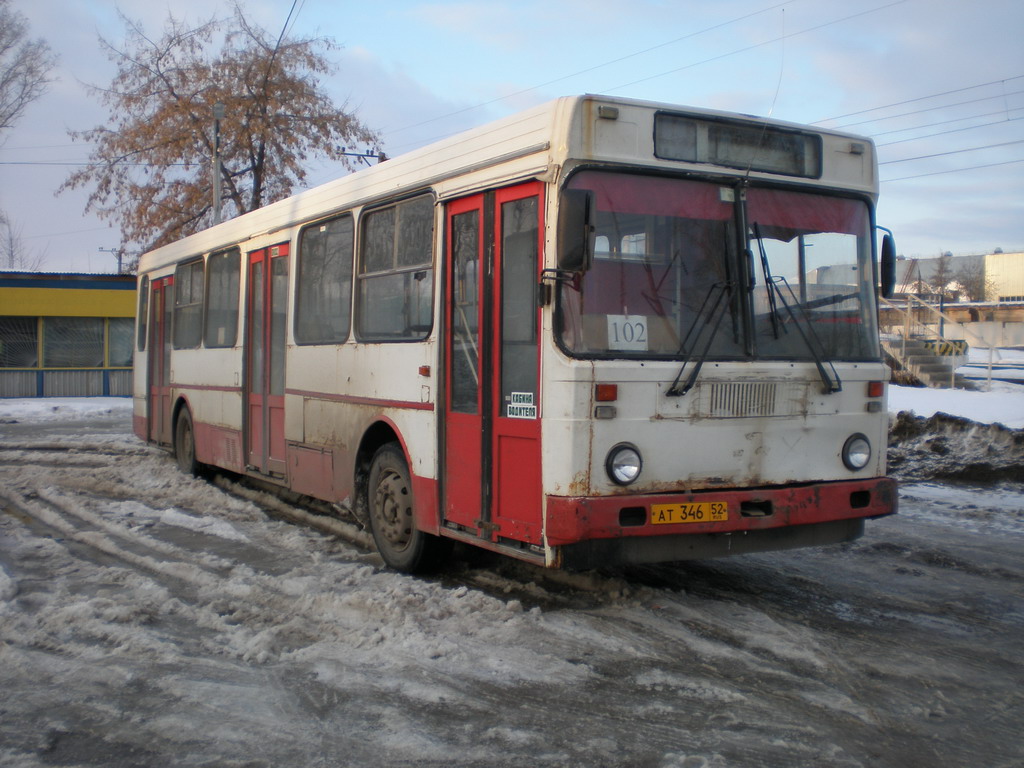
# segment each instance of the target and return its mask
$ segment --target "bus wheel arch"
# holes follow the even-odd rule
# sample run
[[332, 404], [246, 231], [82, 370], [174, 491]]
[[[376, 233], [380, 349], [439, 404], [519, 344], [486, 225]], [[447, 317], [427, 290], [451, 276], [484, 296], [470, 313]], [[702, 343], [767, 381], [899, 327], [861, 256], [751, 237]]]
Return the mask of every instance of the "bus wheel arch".
[[353, 476], [354, 480], [354, 497], [353, 512], [364, 529], [369, 529], [370, 525], [368, 499], [368, 492], [369, 474], [374, 457], [379, 449], [384, 445], [390, 443], [401, 444], [398, 435], [389, 423], [378, 421], [371, 425], [364, 434], [356, 454]]
[[413, 481], [406, 452], [398, 436], [389, 424], [378, 422], [364, 436], [356, 460], [356, 515], [371, 532], [376, 548], [388, 566], [401, 572], [416, 573], [434, 569], [442, 563], [450, 549], [450, 541], [423, 531], [416, 523]]

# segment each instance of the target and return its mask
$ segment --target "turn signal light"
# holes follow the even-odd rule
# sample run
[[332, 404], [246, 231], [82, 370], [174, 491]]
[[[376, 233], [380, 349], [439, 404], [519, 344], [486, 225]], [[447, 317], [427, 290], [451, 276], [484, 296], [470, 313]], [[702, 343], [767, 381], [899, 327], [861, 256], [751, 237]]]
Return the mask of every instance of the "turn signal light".
[[617, 384], [595, 384], [595, 400], [599, 402], [613, 402], [617, 400]]

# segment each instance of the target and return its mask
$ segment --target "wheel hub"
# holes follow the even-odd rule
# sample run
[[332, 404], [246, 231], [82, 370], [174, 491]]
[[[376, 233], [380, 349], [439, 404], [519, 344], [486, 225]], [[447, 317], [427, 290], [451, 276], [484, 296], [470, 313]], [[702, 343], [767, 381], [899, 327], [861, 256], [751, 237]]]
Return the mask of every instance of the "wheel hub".
[[403, 547], [409, 543], [413, 530], [412, 510], [407, 485], [397, 473], [390, 472], [380, 480], [376, 492], [376, 503], [374, 507], [377, 519], [379, 531], [387, 541], [399, 548]]

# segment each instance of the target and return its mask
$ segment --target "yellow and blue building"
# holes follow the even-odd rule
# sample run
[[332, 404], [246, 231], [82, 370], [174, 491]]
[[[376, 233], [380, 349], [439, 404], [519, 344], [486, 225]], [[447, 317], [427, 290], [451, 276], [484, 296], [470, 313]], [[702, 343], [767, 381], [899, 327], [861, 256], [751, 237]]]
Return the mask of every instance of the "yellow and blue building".
[[130, 396], [132, 391], [133, 342], [136, 284], [134, 275], [62, 274], [0, 271], [0, 397], [49, 397]]

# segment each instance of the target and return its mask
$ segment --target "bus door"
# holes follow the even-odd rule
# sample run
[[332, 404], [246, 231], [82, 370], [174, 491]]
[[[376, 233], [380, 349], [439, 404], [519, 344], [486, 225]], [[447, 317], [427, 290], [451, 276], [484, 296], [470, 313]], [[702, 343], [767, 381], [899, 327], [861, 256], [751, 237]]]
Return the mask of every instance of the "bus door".
[[265, 474], [284, 474], [286, 467], [284, 423], [285, 359], [285, 338], [287, 310], [288, 246], [284, 244], [249, 253], [246, 344], [247, 463], [249, 467]]
[[539, 311], [537, 292], [542, 234], [543, 186], [536, 182], [456, 200], [446, 207], [446, 275], [445, 327], [446, 385], [443, 442], [443, 511], [445, 520], [476, 532], [482, 538], [493, 541], [506, 538], [538, 544], [542, 543], [539, 362]]
[[172, 441], [171, 406], [171, 375], [170, 364], [172, 339], [171, 335], [173, 306], [173, 275], [152, 281], [150, 307], [148, 350], [148, 372], [149, 400], [148, 404], [149, 440], [155, 443], [169, 445]]

